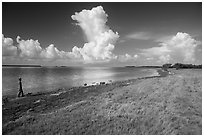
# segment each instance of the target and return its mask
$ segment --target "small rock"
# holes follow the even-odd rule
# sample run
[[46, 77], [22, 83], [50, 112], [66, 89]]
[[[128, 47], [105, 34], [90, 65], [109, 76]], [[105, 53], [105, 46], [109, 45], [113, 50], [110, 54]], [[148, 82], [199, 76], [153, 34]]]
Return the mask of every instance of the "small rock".
[[100, 82], [100, 85], [104, 85], [106, 83], [104, 82]]

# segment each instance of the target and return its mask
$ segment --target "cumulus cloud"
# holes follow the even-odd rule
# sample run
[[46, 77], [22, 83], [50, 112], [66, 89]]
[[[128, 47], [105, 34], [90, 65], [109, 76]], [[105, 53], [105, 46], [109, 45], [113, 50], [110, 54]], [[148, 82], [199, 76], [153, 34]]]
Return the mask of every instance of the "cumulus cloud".
[[19, 55], [21, 58], [28, 59], [48, 59], [50, 60], [71, 58], [72, 56], [69, 52], [61, 51], [60, 51], [52, 44], [47, 47], [44, 49], [43, 49], [38, 41], [39, 40], [28, 39], [30, 40], [21, 40], [19, 35], [16, 39], [16, 40], [18, 44], [17, 46], [20, 52], [19, 51]]
[[16, 56], [17, 54], [17, 47], [13, 45], [13, 39], [9, 38], [5, 38], [3, 34], [2, 36], [2, 56]]
[[83, 59], [85, 63], [90, 63], [100, 61], [108, 61], [112, 59], [117, 58], [116, 57], [112, 52], [115, 47], [114, 45], [117, 40], [119, 37], [118, 32], [114, 33], [106, 24], [108, 15], [105, 12], [102, 6], [97, 6], [99, 7], [95, 7], [90, 10], [82, 10], [81, 12], [77, 13], [77, 12], [73, 15], [70, 17], [74, 20], [77, 21], [77, 25], [79, 25], [84, 32], [88, 42], [84, 44], [82, 48], [75, 46], [70, 54], [78, 58], [82, 58]]
[[192, 38], [190, 35], [186, 33], [178, 32], [176, 35], [167, 40], [163, 42], [159, 43], [160, 47], [154, 47], [147, 49], [141, 49], [142, 53], [140, 53], [148, 58], [155, 58], [157, 59], [159, 63], [178, 62], [189, 63], [193, 63], [195, 60], [195, 52], [196, 48], [199, 43], [199, 42]]
[[113, 32], [106, 24], [108, 15], [105, 12], [102, 6], [97, 6], [99, 7], [95, 7], [90, 10], [82, 10], [82, 11], [71, 16], [71, 18], [77, 22], [76, 24], [81, 27], [87, 39], [87, 43], [84, 44], [83, 47], [79, 47], [75, 46], [73, 47], [71, 52], [60, 51], [52, 44], [45, 48], [42, 48], [41, 45], [38, 40], [29, 39], [27, 40], [21, 40], [20, 36], [17, 36], [16, 40], [18, 45], [14, 46], [13, 45], [13, 40], [9, 38], [4, 38], [4, 36], [2, 36], [3, 48], [3, 55], [5, 56], [16, 55], [21, 58], [26, 59], [46, 59], [50, 60], [61, 59], [71, 59], [77, 61], [82, 61], [85, 63], [106, 62], [111, 60], [112, 59], [117, 59], [117, 56], [112, 53], [115, 47], [114, 45], [117, 40], [119, 36], [117, 32]]
[[139, 57], [138, 56], [136, 53], [134, 56], [132, 56], [126, 53], [125, 55], [120, 55], [118, 56], [118, 60], [121, 62], [126, 62], [137, 61], [135, 60]]
[[17, 44], [19, 51], [20, 49], [20, 53], [19, 56], [23, 58], [40, 58], [40, 56], [39, 56], [42, 50], [42, 49], [39, 42], [37, 41], [39, 40], [31, 40], [33, 39], [27, 40], [22, 40], [21, 41], [20, 36], [17, 36], [16, 40], [18, 44], [18, 46]]
[[63, 51], [59, 51], [56, 47], [55, 48], [53, 44], [50, 45], [45, 49], [41, 51], [40, 56], [43, 58], [50, 59], [63, 58], [64, 54], [64, 52]]
[[[89, 47], [89, 44], [95, 44], [93, 43], [85, 43], [84, 48], [79, 48], [75, 46], [73, 47], [71, 52], [67, 52], [57, 49], [58, 48], [53, 45], [55, 44], [51, 44], [45, 48], [42, 48], [40, 42], [37, 40], [30, 39], [26, 40], [21, 39], [20, 36], [17, 36], [16, 40], [17, 44], [15, 47], [13, 44], [13, 40], [10, 38], [4, 38], [4, 35], [2, 35], [2, 39], [3, 53], [2, 51], [3, 56], [12, 56], [19, 57], [26, 60], [30, 59], [34, 60], [39, 59], [48, 60], [67, 59], [68, 59], [71, 61], [84, 61], [84, 60], [88, 62], [88, 61], [93, 62], [92, 58], [85, 53], [89, 51], [94, 53], [91, 54], [96, 57], [99, 56], [95, 52], [96, 49], [92, 51], [91, 47]], [[115, 47], [111, 45], [104, 47], [104, 49], [100, 49], [100, 46], [99, 49], [101, 53], [102, 51], [102, 54], [98, 53], [101, 57], [104, 56], [108, 56], [112, 54], [109, 50]], [[105, 59], [107, 58], [103, 58], [101, 59]], [[102, 61], [104, 60], [100, 60], [98, 61]]]

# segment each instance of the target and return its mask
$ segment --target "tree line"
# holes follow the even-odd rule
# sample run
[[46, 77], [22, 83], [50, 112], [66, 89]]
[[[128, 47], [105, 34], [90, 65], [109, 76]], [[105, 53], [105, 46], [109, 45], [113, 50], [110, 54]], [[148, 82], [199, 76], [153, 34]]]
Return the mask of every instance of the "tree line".
[[202, 65], [199, 65], [189, 64], [175, 63], [174, 65], [169, 63], [170, 64], [166, 64], [162, 65], [162, 68], [170, 68], [183, 69], [202, 69]]

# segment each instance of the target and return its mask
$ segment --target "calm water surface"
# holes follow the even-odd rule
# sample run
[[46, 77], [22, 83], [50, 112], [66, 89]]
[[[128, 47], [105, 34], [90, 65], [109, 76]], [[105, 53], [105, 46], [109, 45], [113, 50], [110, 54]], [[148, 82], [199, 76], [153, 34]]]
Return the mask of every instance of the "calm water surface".
[[124, 80], [141, 77], [153, 75], [156, 75], [156, 70], [154, 69], [131, 68], [123, 67], [106, 68], [96, 67], [98, 68], [93, 67], [89, 68], [69, 67], [38, 67], [40, 68], [32, 67], [3, 67], [2, 70], [2, 95], [12, 95], [17, 94], [18, 90], [18, 77], [22, 77], [22, 79], [23, 89], [25, 93], [31, 92], [35, 93], [36, 92], [45, 92], [65, 87], [82, 86], [84, 83], [91, 84], [95, 82], [100, 82], [102, 81], [107, 82], [110, 80], [115, 81]]

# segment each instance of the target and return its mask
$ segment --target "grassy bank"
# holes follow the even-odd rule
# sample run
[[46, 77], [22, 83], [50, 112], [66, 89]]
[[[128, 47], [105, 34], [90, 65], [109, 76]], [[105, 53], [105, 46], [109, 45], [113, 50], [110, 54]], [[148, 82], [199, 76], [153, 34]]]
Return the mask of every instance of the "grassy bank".
[[[170, 70], [175, 75], [169, 75], [165, 77], [152, 77], [124, 81], [103, 85], [83, 87], [79, 87], [68, 89], [61, 89], [48, 93], [11, 100], [2, 106], [2, 126], [3, 134], [201, 134], [202, 130], [202, 70]], [[164, 76], [168, 73], [165, 72], [159, 72]]]

